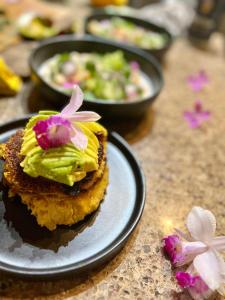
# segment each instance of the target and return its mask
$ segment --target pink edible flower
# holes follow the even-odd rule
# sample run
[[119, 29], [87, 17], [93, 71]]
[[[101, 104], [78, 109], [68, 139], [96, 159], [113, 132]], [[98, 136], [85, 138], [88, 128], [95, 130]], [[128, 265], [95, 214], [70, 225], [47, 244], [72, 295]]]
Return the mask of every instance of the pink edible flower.
[[33, 128], [35, 132], [36, 138], [39, 145], [42, 149], [47, 150], [50, 148], [58, 147], [66, 144], [71, 142], [79, 149], [84, 150], [87, 146], [88, 140], [86, 136], [75, 122], [90, 122], [97, 121], [100, 117], [99, 115], [91, 111], [87, 111], [77, 112], [82, 104], [83, 100], [83, 94], [79, 87], [75, 86], [69, 103], [59, 114], [50, 116], [48, 119], [44, 120], [38, 121]]
[[182, 241], [180, 237], [177, 235], [171, 235], [163, 239], [164, 246], [164, 250], [170, 258], [171, 262], [174, 266], [180, 266], [184, 265], [193, 260], [193, 258], [197, 255], [206, 251], [206, 247], [203, 243], [199, 242], [186, 242]]
[[202, 279], [199, 275], [192, 275], [191, 273], [185, 272], [177, 272], [176, 274], [176, 278], [178, 283], [181, 288], [188, 289], [188, 291], [192, 297], [192, 298], [197, 300], [203, 299], [207, 299], [210, 295], [211, 297], [212, 292], [205, 282]]
[[206, 121], [210, 118], [211, 114], [209, 111], [204, 111], [202, 106], [202, 102], [200, 100], [196, 100], [195, 104], [194, 109], [193, 111], [185, 111], [183, 115], [185, 120], [188, 122], [190, 128], [196, 128], [200, 127], [202, 123]]
[[73, 129], [70, 122], [67, 120], [59, 116], [55, 115], [50, 117], [46, 120], [38, 121], [34, 127], [32, 128], [35, 132], [38, 143], [42, 149], [47, 150], [48, 148], [52, 148], [61, 146], [68, 143], [70, 140]]
[[202, 90], [204, 86], [208, 84], [209, 80], [207, 75], [204, 70], [201, 70], [198, 74], [194, 75], [190, 75], [187, 79], [187, 82], [191, 88], [194, 92], [198, 92]]
[[176, 278], [178, 283], [181, 288], [186, 288], [193, 287], [195, 283], [196, 277], [195, 277], [190, 274], [186, 272], [177, 272], [176, 274]]
[[179, 236], [177, 235], [171, 235], [169, 236], [164, 238], [163, 241], [164, 245], [163, 247], [165, 252], [166, 252], [170, 259], [173, 265], [177, 265], [175, 264], [183, 260], [181, 240]]
[[[180, 286], [189, 288], [189, 292], [193, 299], [197, 299], [199, 300], [208, 298], [210, 294], [217, 291], [223, 295], [225, 295], [225, 262], [219, 252], [225, 251], [225, 236], [214, 237], [216, 229], [216, 221], [215, 217], [211, 212], [200, 207], [194, 207], [188, 215], [186, 224], [189, 231], [190, 235], [185, 235], [181, 230], [176, 230], [178, 235], [171, 236], [164, 239], [164, 248], [169, 254], [172, 264], [175, 260], [175, 266], [180, 266], [191, 263], [191, 264], [187, 271], [183, 273], [178, 273], [177, 278]], [[193, 279], [192, 274], [197, 274]]]

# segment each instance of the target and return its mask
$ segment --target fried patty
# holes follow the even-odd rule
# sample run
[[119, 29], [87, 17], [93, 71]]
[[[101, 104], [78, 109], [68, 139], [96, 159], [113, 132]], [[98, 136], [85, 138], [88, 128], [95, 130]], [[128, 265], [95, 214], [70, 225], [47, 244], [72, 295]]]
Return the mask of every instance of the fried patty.
[[23, 172], [23, 170], [20, 164], [23, 159], [23, 157], [19, 154], [23, 140], [23, 131], [19, 130], [11, 137], [5, 145], [4, 150], [4, 157], [5, 161], [4, 170], [4, 178], [6, 185], [10, 187], [11, 192], [17, 194], [24, 191], [32, 193], [43, 194], [59, 194], [63, 196], [70, 195], [77, 195], [80, 191], [89, 189], [102, 175], [105, 167], [106, 161], [106, 141], [102, 135], [97, 135], [99, 141], [100, 147], [99, 145], [98, 159], [99, 167], [97, 171], [87, 173], [86, 177], [79, 182], [77, 182], [71, 187], [64, 184], [55, 182], [51, 180], [41, 177], [34, 178]]
[[19, 195], [22, 201], [36, 218], [37, 222], [40, 226], [44, 226], [50, 230], [56, 229], [57, 225], [71, 225], [83, 219], [87, 215], [96, 210], [104, 196], [108, 181], [108, 171], [106, 165], [106, 139], [101, 135], [97, 135], [100, 144], [98, 154], [99, 169], [93, 172], [87, 173], [86, 177], [79, 182], [75, 183], [73, 187], [71, 187], [50, 180], [42, 177], [34, 178], [23, 172], [23, 170], [20, 164], [23, 158], [20, 154], [21, 144], [22, 146], [23, 131], [19, 130], [14, 134], [2, 148], [3, 156], [5, 161], [3, 175], [3, 184], [9, 188], [9, 195]]

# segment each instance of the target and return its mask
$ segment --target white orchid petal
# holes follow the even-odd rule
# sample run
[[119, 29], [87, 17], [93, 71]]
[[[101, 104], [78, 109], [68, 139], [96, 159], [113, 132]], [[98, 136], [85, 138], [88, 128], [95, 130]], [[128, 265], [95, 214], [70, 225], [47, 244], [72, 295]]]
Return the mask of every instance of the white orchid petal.
[[191, 235], [195, 240], [204, 242], [205, 243], [210, 243], [214, 235], [216, 228], [216, 221], [215, 217], [211, 212], [200, 207], [193, 207], [187, 218], [187, 226], [189, 231]]
[[81, 90], [78, 85], [75, 85], [73, 91], [71, 98], [68, 105], [61, 111], [60, 115], [64, 116], [70, 116], [72, 115], [79, 109], [83, 102], [83, 94]]
[[74, 126], [74, 134], [71, 138], [71, 142], [79, 149], [83, 150], [87, 147], [88, 141], [87, 137], [86, 136], [83, 132], [78, 126]]
[[194, 258], [198, 255], [205, 252], [208, 248], [204, 243], [200, 242], [182, 242], [182, 252], [184, 257], [183, 260], [177, 262], [176, 265], [178, 267], [185, 265], [193, 261]]
[[188, 235], [183, 232], [179, 229], [176, 228], [174, 229], [177, 234], [184, 239], [190, 242], [194, 240]]
[[196, 256], [193, 262], [195, 268], [198, 273], [203, 280], [208, 286], [211, 290], [215, 291], [216, 290], [220, 287], [222, 282], [221, 269], [224, 266], [221, 266], [221, 260], [215, 251], [211, 250], [209, 250], [197, 256]]
[[216, 237], [212, 240], [211, 245], [214, 248], [218, 251], [225, 251], [225, 236], [218, 236], [220, 237]]
[[83, 122], [93, 122], [99, 120], [101, 117], [97, 113], [89, 111], [83, 111], [81, 112], [77, 112], [72, 116], [67, 117], [70, 121]]

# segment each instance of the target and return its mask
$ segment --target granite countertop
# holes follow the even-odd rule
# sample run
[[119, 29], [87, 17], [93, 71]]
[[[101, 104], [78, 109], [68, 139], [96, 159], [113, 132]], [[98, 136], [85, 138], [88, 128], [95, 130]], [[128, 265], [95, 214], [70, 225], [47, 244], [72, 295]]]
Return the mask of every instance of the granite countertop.
[[[144, 119], [130, 124], [129, 128], [123, 128], [122, 133], [130, 143], [141, 163], [146, 177], [147, 193], [146, 204], [142, 218], [137, 228], [122, 251], [111, 261], [103, 267], [81, 277], [70, 277], [64, 280], [36, 282], [22, 280], [0, 274], [0, 299], [94, 299], [98, 300], [109, 299], [134, 299], [138, 300], [151, 299], [191, 299], [188, 295], [184, 293], [177, 287], [170, 264], [161, 253], [161, 240], [163, 236], [172, 232], [175, 226], [184, 229], [184, 224], [187, 214], [194, 204], [211, 210], [216, 215], [218, 223], [217, 234], [224, 234], [225, 218], [225, 141], [224, 137], [225, 127], [224, 114], [225, 110], [224, 89], [225, 67], [223, 41], [221, 36], [215, 35], [210, 48], [206, 51], [198, 50], [190, 45], [187, 40], [177, 40], [168, 54], [164, 68], [165, 78], [165, 87], [152, 108]], [[33, 109], [32, 102], [34, 96], [31, 84], [27, 81], [23, 90], [17, 97], [0, 99], [0, 123], [18, 118]], [[212, 118], [199, 129], [193, 130], [188, 127], [182, 116], [184, 110], [192, 109], [194, 99], [202, 99], [204, 107], [212, 112]], [[200, 94], [194, 94], [187, 86], [185, 80], [188, 75], [197, 72], [201, 69], [205, 70], [210, 78], [210, 83]]]

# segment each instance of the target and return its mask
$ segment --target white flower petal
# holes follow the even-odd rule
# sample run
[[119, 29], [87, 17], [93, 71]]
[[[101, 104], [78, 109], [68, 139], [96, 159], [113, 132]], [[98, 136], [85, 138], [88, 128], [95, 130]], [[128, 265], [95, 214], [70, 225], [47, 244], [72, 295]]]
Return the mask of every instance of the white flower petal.
[[74, 126], [74, 134], [71, 138], [71, 142], [79, 149], [83, 150], [87, 148], [88, 143], [88, 139], [81, 129], [77, 126]]
[[187, 218], [187, 227], [189, 231], [193, 238], [197, 241], [201, 241], [207, 244], [210, 243], [214, 235], [216, 228], [216, 221], [215, 217], [211, 212], [200, 207], [193, 207]]
[[97, 113], [89, 111], [84, 111], [80, 112], [76, 112], [73, 116], [71, 116], [67, 118], [71, 121], [82, 122], [94, 122], [100, 119], [101, 117]]
[[83, 94], [81, 90], [78, 85], [75, 85], [74, 88], [71, 98], [68, 105], [61, 111], [60, 115], [65, 116], [70, 116], [72, 115], [79, 109], [83, 102]]
[[194, 261], [193, 262], [195, 268], [197, 272], [210, 289], [214, 291], [218, 289], [221, 285], [223, 280], [222, 278], [221, 271], [222, 273], [223, 264], [220, 257], [217, 255], [216, 251], [210, 250], [208, 250], [208, 251], [195, 257]]
[[214, 248], [218, 251], [225, 251], [225, 236], [221, 236], [214, 238], [211, 243], [211, 246]]
[[176, 263], [176, 267], [184, 265], [189, 263], [192, 262], [195, 257], [200, 254], [205, 252], [208, 248], [204, 243], [200, 242], [182, 242], [182, 246], [183, 260], [179, 261]]
[[190, 236], [186, 234], [182, 231], [179, 229], [176, 228], [174, 229], [177, 234], [184, 239], [190, 242], [194, 240], [190, 237]]

